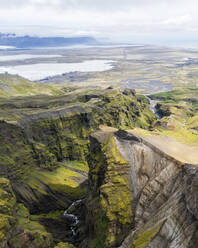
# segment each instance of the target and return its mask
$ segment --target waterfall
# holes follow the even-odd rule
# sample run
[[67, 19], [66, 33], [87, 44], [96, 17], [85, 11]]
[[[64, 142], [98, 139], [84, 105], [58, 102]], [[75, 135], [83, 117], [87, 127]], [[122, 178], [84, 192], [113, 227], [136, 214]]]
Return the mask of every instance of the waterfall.
[[78, 200], [74, 202], [67, 208], [69, 209], [65, 210], [63, 215], [64, 217], [68, 217], [73, 220], [73, 222], [71, 226], [71, 230], [74, 238], [76, 235], [76, 233], [75, 228], [79, 222], [79, 220], [78, 216], [69, 213], [72, 208], [76, 206], [75, 205], [80, 203], [81, 201], [82, 203], [82, 200]]

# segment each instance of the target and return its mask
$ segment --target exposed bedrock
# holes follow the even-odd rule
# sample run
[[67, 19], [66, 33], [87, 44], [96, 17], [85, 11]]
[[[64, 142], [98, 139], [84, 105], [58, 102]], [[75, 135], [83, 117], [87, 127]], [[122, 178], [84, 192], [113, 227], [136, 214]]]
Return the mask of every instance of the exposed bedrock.
[[90, 230], [89, 247], [109, 247], [132, 248], [163, 248], [194, 248], [198, 247], [198, 177], [198, 169], [196, 165], [185, 164], [166, 153], [150, 143], [143, 138], [126, 131], [117, 131], [108, 129], [104, 129], [91, 135], [91, 156], [89, 160], [90, 171], [89, 178], [91, 193], [87, 203], [89, 219], [88, 221]]
[[[77, 89], [62, 96], [39, 96], [3, 99], [0, 103], [0, 177], [9, 179], [12, 186], [17, 203], [21, 204], [19, 210], [19, 221], [21, 224], [21, 218], [25, 223], [19, 226], [23, 235], [16, 238], [11, 244], [13, 248], [24, 247], [30, 247], [29, 243], [20, 239], [23, 236], [25, 240], [32, 239], [36, 239], [37, 235], [29, 234], [33, 230], [35, 234], [38, 230], [42, 230], [38, 237], [43, 240], [46, 238], [46, 245], [34, 243], [36, 248], [52, 247], [60, 242], [59, 247], [65, 247], [67, 243], [72, 243], [76, 246], [81, 243], [86, 244], [86, 233], [85, 216], [87, 216], [84, 203], [87, 195], [88, 169], [87, 158], [89, 154], [89, 136], [91, 132], [98, 130], [100, 125], [106, 125], [124, 129], [136, 127], [142, 127], [149, 128], [155, 119], [155, 117], [149, 109], [149, 103], [145, 97], [136, 95], [132, 90], [114, 89], [99, 90], [87, 89]], [[72, 203], [82, 199], [82, 204], [72, 209], [69, 215], [63, 216], [64, 211], [68, 209]], [[3, 236], [6, 248], [13, 237], [11, 229], [8, 235]], [[124, 233], [130, 229], [122, 224], [120, 228], [120, 232]], [[70, 214], [79, 219], [79, 223], [74, 225], [74, 218], [69, 218]], [[126, 212], [123, 219], [123, 223], [130, 223], [127, 219], [128, 213]], [[3, 232], [7, 232], [6, 226], [2, 226]], [[127, 186], [125, 194], [127, 196], [129, 187]], [[25, 228], [29, 231], [27, 235]], [[4, 208], [4, 201], [1, 208]], [[28, 226], [26, 226], [26, 218]], [[13, 215], [16, 222], [16, 217]]]

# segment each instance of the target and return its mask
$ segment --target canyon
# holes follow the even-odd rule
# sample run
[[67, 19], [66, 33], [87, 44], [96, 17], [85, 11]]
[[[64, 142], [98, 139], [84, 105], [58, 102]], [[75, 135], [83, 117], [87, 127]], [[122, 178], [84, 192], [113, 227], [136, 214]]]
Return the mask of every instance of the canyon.
[[[197, 138], [197, 110], [196, 91], [191, 88], [187, 91], [172, 91], [165, 93], [160, 93], [147, 97], [137, 94], [134, 90], [123, 88], [115, 88], [110, 86], [106, 88], [57, 87], [51, 86], [47, 94], [37, 94], [43, 86], [31, 84], [23, 79], [22, 83], [32, 89], [32, 96], [19, 92], [18, 76], [9, 76], [17, 86], [9, 92], [15, 94], [7, 98], [3, 96], [0, 100], [0, 236], [0, 247], [5, 248], [127, 248], [156, 248], [160, 247], [181, 248], [194, 248], [198, 247], [197, 181], [198, 177]], [[150, 99], [156, 102], [156, 106], [150, 106]]]

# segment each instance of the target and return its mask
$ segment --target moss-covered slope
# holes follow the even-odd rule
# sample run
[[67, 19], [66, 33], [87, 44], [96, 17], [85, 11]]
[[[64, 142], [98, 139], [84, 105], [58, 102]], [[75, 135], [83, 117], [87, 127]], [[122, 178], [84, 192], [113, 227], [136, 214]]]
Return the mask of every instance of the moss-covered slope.
[[132, 199], [130, 170], [129, 163], [123, 158], [117, 148], [115, 136], [110, 132], [96, 132], [91, 138], [91, 151], [89, 161], [89, 165], [90, 169], [89, 178], [90, 189], [91, 193], [87, 205], [88, 205], [89, 217], [87, 221], [89, 224], [89, 235], [90, 233], [89, 247], [93, 248], [95, 247], [99, 248], [106, 247], [116, 247], [121, 241], [130, 229], [132, 221]]
[[19, 96], [23, 96], [44, 95], [56, 95], [64, 93], [63, 86], [53, 85], [45, 85], [37, 82], [33, 82], [26, 79], [17, 75], [11, 75], [7, 73], [3, 73], [5, 74], [0, 74], [0, 97], [2, 98], [6, 98]]
[[37, 247], [47, 248], [53, 245], [53, 242], [51, 234], [47, 233], [44, 227], [37, 222], [38, 221], [31, 220], [31, 217], [28, 211], [23, 204], [16, 204], [16, 198], [14, 194], [9, 180], [4, 178], [0, 178], [0, 248], [7, 248], [11, 247], [16, 248], [27, 248], [31, 246], [33, 248], [39, 248]]
[[158, 114], [161, 118], [156, 123], [155, 128], [155, 132], [161, 135], [165, 135], [174, 137], [179, 141], [184, 143], [193, 144], [198, 143], [198, 118], [197, 114], [198, 104], [198, 99], [197, 95], [198, 91], [197, 88], [183, 88], [185, 89], [180, 89], [162, 93], [151, 95], [150, 98], [155, 100], [158, 102], [156, 106], [156, 110]]

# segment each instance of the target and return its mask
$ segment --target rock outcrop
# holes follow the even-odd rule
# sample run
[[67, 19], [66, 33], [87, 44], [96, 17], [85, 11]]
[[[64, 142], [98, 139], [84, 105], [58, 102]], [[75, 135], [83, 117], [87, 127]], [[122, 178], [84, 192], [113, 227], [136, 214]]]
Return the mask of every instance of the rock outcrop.
[[104, 129], [91, 136], [91, 151], [94, 155], [89, 159], [90, 173], [89, 178], [91, 194], [87, 203], [90, 227], [89, 247], [101, 247], [140, 248], [156, 248], [161, 247], [168, 248], [194, 248], [198, 247], [198, 243], [197, 239], [198, 235], [197, 196], [197, 182], [198, 170], [196, 165], [188, 164], [175, 158], [164, 150], [159, 150], [156, 142], [151, 142], [145, 137], [135, 135], [129, 132]]

